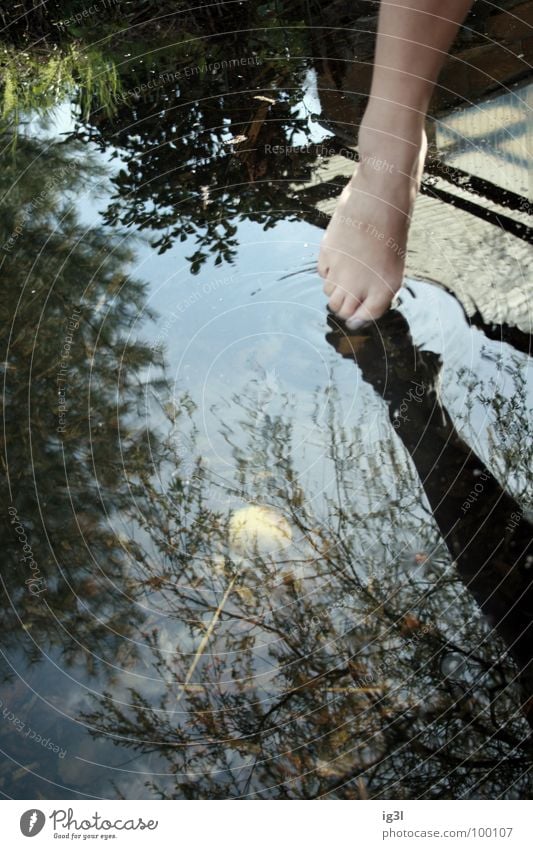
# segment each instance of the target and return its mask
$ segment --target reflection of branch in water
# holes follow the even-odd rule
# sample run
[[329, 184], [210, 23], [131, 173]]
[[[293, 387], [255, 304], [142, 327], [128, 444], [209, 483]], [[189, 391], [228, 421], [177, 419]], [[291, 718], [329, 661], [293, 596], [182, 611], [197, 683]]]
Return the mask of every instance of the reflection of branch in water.
[[189, 684], [200, 659], [207, 647], [210, 638], [214, 630], [238, 576], [239, 575], [235, 575], [228, 584], [220, 603], [215, 611], [204, 636], [201, 640], [192, 662], [188, 670], [184, 680], [182, 693], [178, 695], [178, 701]]
[[[270, 415], [259, 432], [254, 429], [257, 409], [253, 385], [249, 397], [240, 397], [242, 437], [221, 420], [221, 429], [235, 454], [233, 494], [254, 492], [255, 500], [281, 512], [292, 527], [292, 544], [274, 557], [251, 552], [239, 561], [239, 575], [201, 652], [206, 612], [212, 622], [237, 565], [228, 535], [229, 517], [208, 507], [212, 473], [204, 468], [192, 487], [185, 487], [178, 473], [165, 493], [149, 478], [135, 491], [148, 531], [165, 561], [165, 579], [154, 599], [164, 599], [165, 617], [155, 617], [145, 648], [160, 683], [157, 697], [129, 688], [127, 699], [110, 693], [85, 716], [95, 733], [144, 752], [158, 751], [174, 778], [152, 784], [152, 792], [165, 798], [237, 798], [245, 794], [268, 798], [310, 798], [323, 795], [342, 798], [439, 795], [433, 788], [443, 786], [451, 796], [467, 795], [472, 786], [481, 797], [517, 792], [523, 770], [524, 720], [514, 712], [513, 691], [496, 694], [492, 688], [505, 685], [509, 676], [497, 642], [487, 640], [484, 622], [472, 618], [470, 598], [450, 568], [435, 528], [417, 506], [418, 489], [391, 428], [390, 443], [380, 442], [370, 470], [377, 502], [353, 489], [353, 458], [365, 439], [359, 426], [343, 430], [336, 418], [338, 403], [334, 391], [323, 434], [325, 446], [336, 440], [335, 450], [325, 452], [322, 465], [331, 464], [330, 480], [339, 483], [319, 502], [311, 484], [298, 474], [292, 433], [299, 411], [285, 407], [281, 415]], [[423, 565], [416, 568], [413, 550], [408, 558], [400, 536], [403, 527], [416, 538]], [[161, 575], [161, 565], [153, 555], [138, 565], [148, 583]], [[449, 655], [464, 657], [463, 674], [442, 672]], [[276, 472], [273, 477], [256, 475], [260, 463]], [[394, 486], [380, 472], [385, 466], [397, 476]], [[499, 772], [487, 779], [486, 767], [498, 763]], [[386, 545], [375, 545], [386, 531]], [[183, 688], [194, 662], [194, 675]], [[458, 621], [464, 633], [457, 639]]]

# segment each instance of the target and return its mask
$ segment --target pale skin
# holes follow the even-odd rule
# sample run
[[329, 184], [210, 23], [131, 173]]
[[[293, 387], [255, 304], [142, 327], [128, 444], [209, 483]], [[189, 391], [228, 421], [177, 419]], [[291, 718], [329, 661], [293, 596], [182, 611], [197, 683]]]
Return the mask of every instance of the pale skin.
[[427, 146], [424, 128], [428, 107], [440, 71], [459, 28], [471, 7], [474, 0], [381, 0], [371, 92], [358, 135], [359, 164], [340, 197], [321, 244], [317, 271], [324, 280], [324, 292], [329, 298], [328, 307], [353, 330], [384, 315], [402, 284], [410, 222], [422, 175]]

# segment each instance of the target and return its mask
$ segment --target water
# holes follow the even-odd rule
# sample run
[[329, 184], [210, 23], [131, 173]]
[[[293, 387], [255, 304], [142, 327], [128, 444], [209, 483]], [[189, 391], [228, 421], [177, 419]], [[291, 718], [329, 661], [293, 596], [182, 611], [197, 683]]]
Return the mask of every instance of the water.
[[[217, 112], [195, 129], [180, 92], [156, 121], [150, 99], [119, 116], [117, 125], [98, 124], [103, 146], [84, 137], [59, 146], [69, 121], [65, 108], [48, 129], [21, 138], [1, 177], [5, 212], [3, 269], [9, 284], [1, 307], [5, 321], [4, 422], [8, 520], [4, 525], [4, 624], [0, 791], [14, 798], [521, 798], [530, 787], [531, 609], [531, 363], [523, 335], [470, 320], [458, 297], [428, 281], [409, 277], [397, 307], [377, 326], [352, 335], [328, 317], [314, 264], [321, 235], [310, 201], [287, 186], [286, 168], [304, 186], [317, 162], [310, 149], [286, 162], [225, 155], [214, 143]], [[285, 124], [299, 129], [298, 144], [327, 138], [313, 109], [312, 76], [303, 64], [298, 73], [304, 90], [283, 113]], [[246, 122], [234, 101], [231, 132]], [[125, 130], [135, 118], [140, 136]], [[256, 118], [265, 100], [249, 106]]]

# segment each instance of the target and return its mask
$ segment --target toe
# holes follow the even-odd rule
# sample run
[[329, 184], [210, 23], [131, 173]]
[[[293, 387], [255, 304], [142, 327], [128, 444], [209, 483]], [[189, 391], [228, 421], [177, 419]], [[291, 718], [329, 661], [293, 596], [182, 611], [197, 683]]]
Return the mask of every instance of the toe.
[[375, 295], [369, 295], [364, 304], [369, 320], [377, 320], [387, 311], [390, 306], [393, 294], [392, 291], [387, 291], [374, 294]]
[[381, 294], [377, 295], [369, 295], [358, 307], [346, 322], [348, 326], [352, 329], [359, 327], [368, 322], [375, 321], [381, 317], [387, 310], [390, 305], [391, 297], [387, 294]]
[[328, 303], [329, 308], [332, 312], [337, 313], [342, 307], [346, 294], [345, 290], [341, 286], [336, 286], [332, 294]]
[[337, 312], [338, 316], [343, 319], [349, 319], [356, 311], [359, 307], [361, 303], [361, 299], [356, 297], [352, 295], [346, 295], [343, 302], [342, 306]]
[[329, 262], [326, 253], [323, 248], [321, 248], [318, 259], [317, 268], [317, 272], [322, 279], [326, 280], [329, 273]]
[[335, 289], [335, 283], [330, 279], [326, 279], [323, 285], [323, 291], [328, 297], [332, 295]]

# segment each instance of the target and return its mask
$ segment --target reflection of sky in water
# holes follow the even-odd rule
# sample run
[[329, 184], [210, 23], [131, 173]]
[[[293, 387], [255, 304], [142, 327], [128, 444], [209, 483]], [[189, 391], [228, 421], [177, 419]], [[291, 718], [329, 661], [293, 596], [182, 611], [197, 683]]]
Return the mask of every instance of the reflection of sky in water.
[[[369, 498], [365, 474], [367, 456], [377, 442], [394, 440], [384, 405], [350, 362], [343, 361], [325, 341], [325, 300], [318, 275], [300, 270], [312, 267], [316, 258], [322, 230], [307, 223], [280, 221], [276, 227], [265, 232], [259, 224], [237, 220], [240, 247], [236, 263], [216, 266], [208, 260], [195, 277], [189, 271], [190, 244], [177, 242], [163, 254], [154, 253], [145, 236], [135, 242], [136, 260], [129, 273], [151, 284], [146, 308], [154, 309], [158, 316], [154, 324], [140, 316], [132, 335], [164, 349], [175, 400], [186, 390], [198, 405], [197, 422], [199, 429], [197, 449], [208, 465], [224, 478], [231, 481], [235, 458], [226, 434], [233, 430], [235, 443], [239, 443], [242, 411], [236, 399], [254, 403], [262, 416], [282, 415], [291, 420], [294, 430], [293, 448], [299, 472], [309, 485], [323, 494], [329, 490], [327, 469], [328, 437], [324, 427], [326, 394], [334, 384], [340, 394], [335, 402], [338, 422], [348, 428], [357, 424], [361, 455], [353, 458], [354, 475]], [[501, 366], [514, 361], [520, 370], [528, 368], [528, 358], [470, 328], [458, 301], [437, 287], [411, 280], [402, 296], [402, 310], [409, 320], [414, 342], [422, 348], [440, 353], [443, 361], [441, 392], [445, 403], [463, 435], [485, 460], [489, 459], [488, 440], [491, 413], [472, 393], [471, 380], [490, 394], [496, 386], [506, 396], [511, 390], [511, 378]], [[100, 223], [99, 210], [104, 209], [108, 198], [100, 185], [97, 198], [90, 190], [78, 199], [77, 210], [89, 227]], [[58, 115], [59, 127], [68, 126], [68, 113], [61, 109]], [[312, 79], [306, 111], [314, 111]], [[445, 243], [446, 233], [438, 235]]]
[[[324, 425], [327, 415], [326, 398], [333, 385], [339, 392], [335, 402], [338, 424], [348, 428], [357, 426], [360, 454], [353, 458], [354, 487], [369, 504], [373, 503], [365, 471], [376, 445], [395, 440], [385, 406], [351, 362], [344, 361], [325, 341], [326, 319], [325, 300], [318, 275], [308, 271], [316, 258], [322, 230], [307, 223], [282, 221], [266, 233], [258, 223], [238, 220], [239, 253], [235, 263], [216, 266], [209, 259], [195, 277], [189, 273], [190, 244], [177, 242], [162, 255], [155, 253], [144, 238], [135, 244], [136, 260], [130, 274], [151, 284], [146, 307], [157, 312], [154, 324], [140, 315], [132, 335], [164, 350], [175, 401], [186, 390], [198, 406], [196, 421], [199, 431], [197, 450], [209, 468], [227, 482], [232, 482], [236, 459], [232, 446], [244, 441], [241, 401], [255, 406], [259, 416], [283, 416], [294, 428], [292, 447], [302, 481], [321, 498], [334, 485], [328, 470], [328, 435]], [[490, 437], [492, 412], [477, 399], [477, 392], [493, 395], [495, 387], [506, 397], [512, 391], [511, 364], [527, 378], [529, 359], [502, 342], [488, 340], [482, 332], [469, 326], [458, 301], [439, 287], [419, 281], [409, 281], [400, 306], [410, 323], [413, 340], [421, 348], [439, 353], [442, 358], [441, 395], [460, 432], [487, 463], [499, 448]], [[104, 208], [105, 198], [84, 198], [79, 201], [80, 214], [88, 223], [99, 221], [98, 209]], [[153, 414], [164, 424], [154, 407]]]
[[[343, 426], [361, 425], [362, 455], [377, 440], [392, 436], [385, 407], [351, 362], [344, 361], [325, 343], [326, 313], [319, 277], [309, 272], [282, 278], [311, 264], [322, 232], [308, 224], [283, 222], [265, 234], [259, 225], [243, 222], [239, 227], [241, 246], [236, 264], [222, 268], [205, 267], [197, 277], [190, 277], [177, 247], [161, 257], [150, 254], [145, 263], [141, 247], [137, 273], [148, 275], [152, 283], [150, 305], [161, 315], [152, 328], [146, 324], [141, 331], [154, 345], [163, 342], [176, 398], [187, 389], [199, 406], [200, 443], [206, 455], [228, 473], [233, 461], [231, 448], [220, 431], [221, 424], [238, 430], [242, 412], [235, 399], [249, 399], [263, 415], [286, 414], [295, 425], [294, 447], [298, 457], [297, 467], [304, 473], [326, 452], [324, 424], [326, 393], [334, 383], [339, 392], [338, 419]], [[505, 396], [512, 388], [511, 376], [499, 366], [517, 362], [519, 369], [528, 369], [528, 358], [502, 343], [488, 340], [482, 332], [468, 325], [459, 302], [437, 287], [411, 280], [402, 298], [402, 310], [410, 322], [415, 344], [443, 356], [441, 391], [446, 405], [470, 443], [486, 457], [489, 410], [472, 395], [471, 379], [488, 393], [491, 379]], [[311, 417], [318, 403], [319, 414], [314, 425]]]
[[311, 68], [307, 70], [303, 85], [304, 95], [301, 101], [294, 109], [294, 114], [303, 118], [308, 117], [308, 125], [307, 132], [296, 132], [291, 144], [304, 146], [310, 144], [319, 143], [334, 135], [331, 131], [326, 129], [312, 119], [320, 115], [322, 109], [317, 88], [317, 75], [315, 69]]

